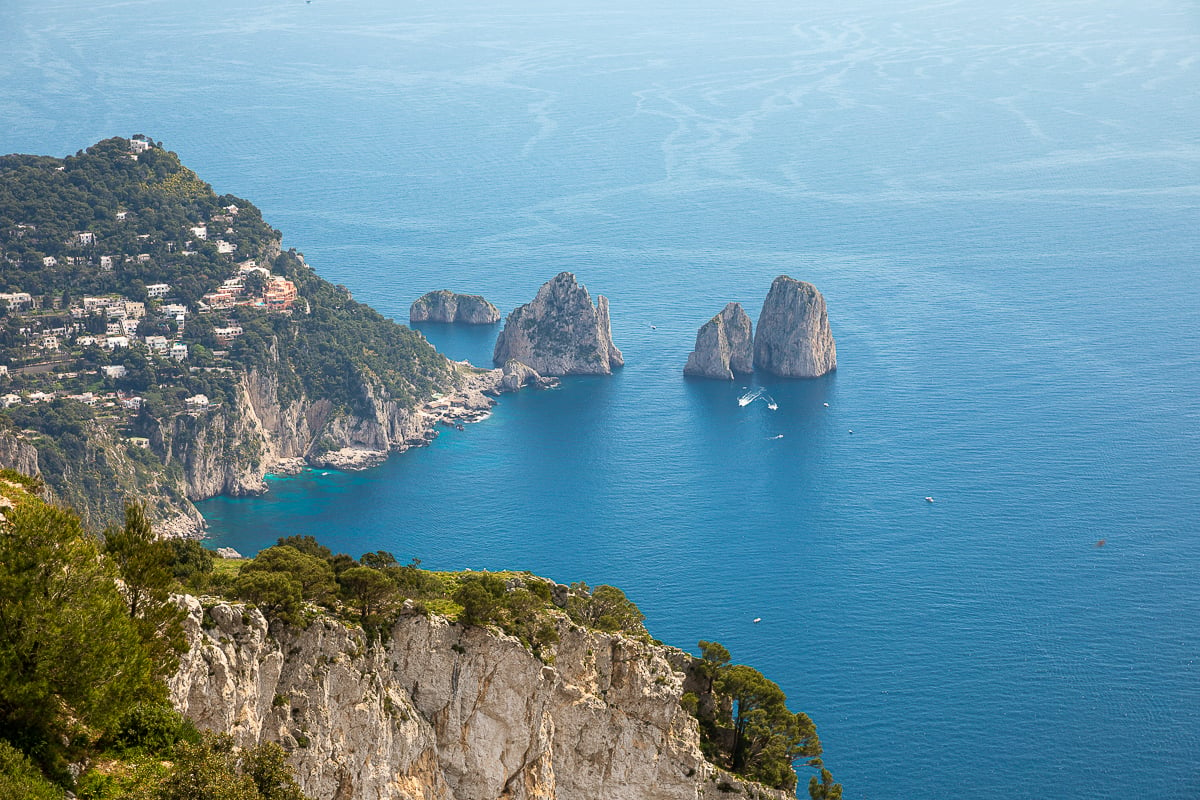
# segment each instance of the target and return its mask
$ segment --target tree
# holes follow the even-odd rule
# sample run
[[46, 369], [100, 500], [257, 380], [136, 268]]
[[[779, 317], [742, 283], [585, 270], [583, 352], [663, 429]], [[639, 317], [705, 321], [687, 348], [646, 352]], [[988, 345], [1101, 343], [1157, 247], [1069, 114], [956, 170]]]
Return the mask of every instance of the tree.
[[780, 687], [750, 666], [731, 664], [729, 651], [718, 643], [701, 641], [699, 645], [702, 656], [693, 663], [693, 672], [704, 681], [699, 694], [688, 702], [695, 707], [705, 752], [737, 774], [776, 788], [794, 791], [798, 783], [794, 765], [799, 759], [806, 759], [806, 765], [821, 768], [821, 744], [812, 720], [804, 713], [793, 713], [786, 707], [786, 696]]
[[243, 273], [242, 279], [245, 292], [247, 297], [260, 297], [267, 285], [267, 279], [265, 275], [257, 270], [253, 270]]
[[266, 742], [244, 751], [241, 756], [242, 772], [251, 779], [261, 800], [305, 800], [305, 797], [296, 783], [291, 768], [286, 761], [286, 753], [276, 742]]
[[842, 786], [838, 783], [834, 783], [830, 771], [822, 767], [820, 771], [820, 781], [817, 776], [811, 776], [808, 789], [811, 800], [842, 800]]
[[111, 528], [105, 532], [105, 551], [116, 566], [123, 585], [130, 616], [154, 659], [157, 674], [166, 674], [176, 666], [178, 656], [186, 646], [182, 626], [185, 611], [170, 600], [170, 591], [175, 581], [171, 567], [172, 549], [168, 543], [156, 539], [144, 505], [128, 501], [125, 506], [125, 525], [121, 528]]
[[333, 570], [323, 558], [303, 552], [289, 545], [278, 545], [261, 551], [255, 559], [242, 567], [241, 573], [260, 572], [283, 573], [288, 575], [299, 584], [303, 601], [327, 602], [337, 589]]
[[389, 577], [378, 569], [365, 566], [357, 566], [346, 570], [337, 578], [342, 588], [342, 595], [349, 603], [359, 609], [361, 621], [365, 624], [370, 616], [381, 613], [383, 609], [398, 597], [395, 585]]
[[6, 511], [7, 524], [0, 528], [0, 728], [8, 739], [55, 775], [61, 775], [66, 744], [75, 734], [107, 729], [134, 700], [165, 696], [165, 688], [153, 680], [153, 663], [116, 584], [116, 571], [95, 540], [85, 534], [74, 512], [29, 499]]
[[293, 623], [299, 620], [299, 612], [302, 602], [302, 591], [300, 583], [286, 573], [276, 572], [247, 570], [244, 565], [233, 585], [235, 594], [240, 598], [253, 604], [268, 617], [287, 623]]
[[173, 576], [170, 568], [171, 554], [167, 546], [156, 541], [144, 505], [127, 501], [125, 508], [125, 523], [123, 528], [109, 528], [104, 535], [106, 553], [117, 567], [124, 585], [130, 618], [137, 618], [148, 603], [166, 601]]
[[566, 608], [567, 612], [575, 621], [588, 627], [609, 632], [646, 633], [643, 624], [644, 616], [633, 602], [629, 600], [620, 589], [607, 585], [600, 585], [592, 589], [585, 583], [577, 582], [570, 587], [572, 591], [568, 599]]

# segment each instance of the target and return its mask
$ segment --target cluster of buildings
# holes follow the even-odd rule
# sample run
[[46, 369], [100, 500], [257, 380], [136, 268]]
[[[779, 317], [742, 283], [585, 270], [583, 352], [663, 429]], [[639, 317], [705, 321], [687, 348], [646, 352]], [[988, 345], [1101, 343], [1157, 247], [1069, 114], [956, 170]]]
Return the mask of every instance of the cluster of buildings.
[[[298, 296], [295, 283], [281, 276], [272, 275], [269, 270], [257, 265], [256, 261], [252, 259], [238, 264], [238, 274], [224, 281], [218, 289], [202, 296], [202, 309], [226, 309], [241, 305], [262, 307], [271, 313], [290, 313]], [[247, 284], [251, 275], [258, 275], [262, 286], [261, 293], [248, 292]]]

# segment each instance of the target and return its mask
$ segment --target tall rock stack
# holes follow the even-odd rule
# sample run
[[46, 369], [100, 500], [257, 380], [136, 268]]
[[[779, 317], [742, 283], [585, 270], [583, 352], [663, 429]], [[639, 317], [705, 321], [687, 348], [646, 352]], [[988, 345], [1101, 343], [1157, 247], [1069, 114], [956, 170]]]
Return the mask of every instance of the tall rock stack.
[[410, 322], [432, 322], [478, 324], [492, 324], [500, 321], [500, 314], [497, 308], [481, 296], [476, 295], [456, 294], [446, 289], [427, 293], [413, 303], [410, 309]]
[[545, 375], [590, 374], [611, 374], [612, 368], [624, 365], [622, 354], [612, 342], [607, 298], [598, 295], [595, 307], [587, 291], [570, 272], [562, 272], [540, 288], [534, 300], [515, 309], [509, 315], [495, 345], [493, 361], [500, 366], [514, 359]]
[[784, 377], [818, 377], [836, 369], [836, 349], [829, 325], [825, 301], [820, 292], [811, 284], [780, 275], [773, 283], [762, 307], [754, 340], [754, 362], [756, 368]]
[[733, 380], [736, 374], [747, 374], [753, 371], [752, 323], [740, 304], [731, 302], [720, 312], [703, 325], [697, 333], [695, 349], [689, 356], [684, 369], [685, 375], [718, 379]]

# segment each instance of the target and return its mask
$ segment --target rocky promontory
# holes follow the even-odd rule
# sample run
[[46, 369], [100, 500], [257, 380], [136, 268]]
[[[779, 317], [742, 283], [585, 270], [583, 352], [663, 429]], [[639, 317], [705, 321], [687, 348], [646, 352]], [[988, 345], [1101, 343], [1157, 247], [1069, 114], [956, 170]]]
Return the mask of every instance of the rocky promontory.
[[818, 377], [836, 369], [836, 347], [829, 325], [825, 301], [820, 292], [811, 284], [784, 275], [776, 278], [764, 302], [758, 321], [754, 344], [754, 367], [782, 377]]
[[501, 316], [497, 308], [483, 297], [478, 295], [457, 294], [448, 290], [440, 290], [427, 293], [414, 302], [410, 308], [410, 322], [430, 322], [476, 324], [493, 324], [499, 321]]
[[594, 374], [607, 374], [624, 363], [622, 355], [612, 342], [607, 298], [599, 295], [594, 306], [587, 291], [571, 272], [562, 272], [540, 288], [534, 300], [515, 309], [509, 315], [495, 345], [493, 360], [497, 364], [504, 364], [514, 359], [543, 375]]
[[752, 323], [740, 304], [731, 302], [720, 312], [703, 325], [698, 331], [694, 350], [689, 356], [684, 369], [685, 375], [728, 380], [733, 380], [735, 374], [746, 374], [753, 371]]
[[257, 608], [185, 597], [187, 650], [169, 684], [172, 704], [202, 728], [227, 733], [242, 747], [271, 740], [283, 744], [300, 787], [312, 797], [354, 800], [713, 800], [728, 797], [786, 800], [794, 795], [737, 778], [706, 760], [695, 718], [681, 707], [688, 654], [627, 636], [588, 630], [559, 615], [553, 660], [540, 660], [516, 638], [491, 628], [458, 624], [431, 613], [402, 615], [385, 636], [369, 640], [362, 631], [321, 615], [303, 628], [269, 624]]

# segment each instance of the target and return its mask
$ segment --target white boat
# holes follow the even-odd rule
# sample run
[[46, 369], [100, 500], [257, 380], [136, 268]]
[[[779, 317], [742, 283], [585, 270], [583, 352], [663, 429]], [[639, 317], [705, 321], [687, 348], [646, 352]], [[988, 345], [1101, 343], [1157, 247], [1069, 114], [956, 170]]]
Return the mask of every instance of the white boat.
[[933, 503], [935, 499], [931, 496], [927, 496], [924, 498], [927, 503]]

